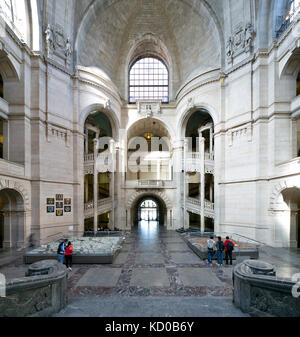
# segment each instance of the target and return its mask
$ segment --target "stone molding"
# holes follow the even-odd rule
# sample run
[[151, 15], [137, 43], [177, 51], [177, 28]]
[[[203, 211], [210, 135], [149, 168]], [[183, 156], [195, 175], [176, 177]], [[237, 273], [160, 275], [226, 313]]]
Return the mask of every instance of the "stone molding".
[[1, 179], [0, 182], [0, 191], [4, 189], [10, 189], [15, 190], [20, 193], [23, 198], [24, 202], [24, 206], [25, 210], [26, 211], [30, 210], [30, 201], [29, 194], [26, 189], [21, 183], [8, 179]]
[[71, 143], [71, 131], [69, 130], [63, 129], [59, 127], [48, 124], [46, 129], [47, 131], [46, 138], [47, 136], [47, 142], [51, 143], [51, 142], [54, 138], [59, 139], [64, 139], [66, 147], [70, 147]]
[[152, 195], [158, 197], [158, 198], [163, 200], [167, 209], [171, 209], [172, 208], [172, 204], [169, 199], [164, 192], [158, 192], [157, 190], [149, 189], [146, 191], [137, 191], [130, 196], [128, 201], [127, 204], [127, 208], [130, 209], [131, 209], [133, 205], [136, 200], [144, 195]]
[[251, 122], [246, 125], [244, 125], [240, 127], [234, 128], [228, 131], [227, 133], [228, 139], [228, 143], [230, 147], [234, 145], [233, 144], [236, 138], [241, 137], [247, 137], [248, 142], [252, 142], [253, 132], [253, 126]]

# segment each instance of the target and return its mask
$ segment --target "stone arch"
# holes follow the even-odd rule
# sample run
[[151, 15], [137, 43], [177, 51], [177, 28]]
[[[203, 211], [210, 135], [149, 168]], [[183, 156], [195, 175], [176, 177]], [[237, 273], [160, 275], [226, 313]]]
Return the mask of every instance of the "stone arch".
[[89, 106], [82, 110], [79, 121], [80, 125], [82, 129], [84, 128], [84, 124], [86, 120], [90, 113], [91, 113], [98, 110], [104, 113], [108, 118], [111, 124], [112, 129], [113, 133], [113, 138], [117, 141], [119, 138], [120, 123], [114, 111], [109, 107], [109, 103], [105, 102], [107, 103], [97, 103], [89, 105]]
[[140, 192], [135, 192], [135, 193], [131, 195], [127, 202], [127, 209], [131, 209], [136, 202], [144, 196], [153, 196], [161, 200], [165, 205], [167, 209], [168, 209], [172, 208], [172, 204], [171, 202], [164, 192], [150, 191], [138, 191]]
[[[175, 134], [173, 129], [165, 123], [165, 121], [159, 116], [156, 115], [153, 117], [150, 118], [154, 121], [157, 121], [162, 124], [162, 125], [167, 131], [169, 135], [170, 139], [170, 140], [175, 139]], [[127, 127], [127, 134], [134, 125], [143, 120], [146, 119], [145, 116], [141, 116], [139, 119], [135, 120], [129, 125]]]
[[300, 187], [299, 183], [296, 182], [296, 179], [292, 179], [294, 180], [285, 180], [280, 182], [275, 185], [272, 191], [270, 196], [270, 200], [269, 211], [275, 211], [281, 209], [281, 200], [279, 203], [279, 198], [282, 192], [287, 189], [296, 188], [300, 189]]
[[28, 193], [25, 187], [21, 184], [17, 182], [10, 180], [6, 180], [2, 179], [4, 180], [0, 180], [0, 191], [4, 189], [8, 189], [17, 191], [22, 197], [24, 201], [24, 209], [25, 211], [29, 211], [30, 209], [30, 198]]
[[184, 138], [185, 136], [186, 127], [190, 117], [191, 117], [193, 113], [197, 111], [202, 109], [207, 111], [211, 117], [215, 125], [217, 124], [219, 119], [217, 113], [213, 107], [206, 103], [196, 103], [192, 102], [192, 98], [190, 102], [187, 106], [186, 106], [181, 114], [177, 127], [177, 134], [181, 136], [181, 138]]
[[298, 74], [300, 70], [300, 48], [296, 48], [295, 50], [289, 52], [279, 64], [279, 79], [281, 79], [285, 76], [289, 77], [296, 80]]

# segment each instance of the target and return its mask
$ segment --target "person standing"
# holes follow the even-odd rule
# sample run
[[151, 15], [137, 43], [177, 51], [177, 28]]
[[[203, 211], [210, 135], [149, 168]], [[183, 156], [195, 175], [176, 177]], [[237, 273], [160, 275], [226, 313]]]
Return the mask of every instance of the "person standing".
[[61, 244], [60, 242], [57, 252], [57, 256], [58, 260], [59, 263], [63, 263], [64, 259], [65, 249], [67, 241], [68, 240], [64, 240]]
[[225, 246], [225, 255], [226, 265], [228, 265], [228, 259], [230, 259], [230, 265], [232, 265], [232, 253], [234, 249], [234, 243], [232, 242], [228, 236], [226, 237]]
[[212, 235], [209, 240], [207, 240], [208, 259], [208, 262], [211, 266], [212, 264], [212, 260], [215, 252], [214, 252], [216, 243], [215, 245], [214, 237]]
[[216, 243], [217, 255], [218, 262], [218, 266], [222, 266], [223, 264], [223, 254], [225, 247], [224, 242], [223, 242], [221, 237], [218, 237], [218, 242]]
[[69, 241], [66, 247], [65, 254], [66, 262], [66, 266], [71, 272], [72, 270], [72, 257], [74, 249], [71, 242]]

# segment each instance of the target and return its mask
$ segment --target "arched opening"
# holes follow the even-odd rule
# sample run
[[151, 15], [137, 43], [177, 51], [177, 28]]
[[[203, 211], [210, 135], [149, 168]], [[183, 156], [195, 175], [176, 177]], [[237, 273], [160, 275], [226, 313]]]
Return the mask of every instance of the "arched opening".
[[25, 240], [25, 218], [24, 201], [20, 193], [15, 190], [9, 189], [4, 189], [0, 191], [0, 245], [4, 248], [15, 248], [24, 246]]
[[186, 174], [185, 179], [186, 189], [187, 193], [186, 197], [188, 198], [187, 203], [191, 203], [193, 207], [199, 207], [200, 215], [189, 213], [189, 227], [198, 228], [205, 232], [213, 232], [214, 230], [214, 171], [214, 124], [211, 116], [206, 109], [200, 109], [191, 113], [186, 122], [185, 136], [188, 144], [185, 148], [184, 159], [185, 157], [184, 169]]
[[156, 202], [150, 199], [146, 200], [144, 200], [140, 205], [138, 209], [138, 219], [140, 223], [142, 221], [145, 222], [159, 221], [159, 211], [158, 206]]
[[100, 209], [101, 203], [112, 195], [111, 177], [112, 173], [105, 170], [101, 171], [102, 167], [97, 164], [98, 156], [105, 153], [109, 150], [109, 140], [111, 140], [113, 135], [112, 126], [108, 117], [103, 111], [94, 111], [88, 116], [84, 125], [84, 131], [85, 135], [84, 144], [84, 168], [85, 172], [84, 181], [84, 200], [85, 218], [84, 231], [98, 231], [106, 228], [107, 218], [107, 214], [98, 214], [91, 218], [90, 210], [95, 208]]
[[172, 156], [170, 146], [170, 136], [168, 131], [164, 125], [159, 120], [148, 118], [137, 122], [132, 126], [130, 128], [127, 135], [128, 137], [128, 145], [127, 170], [126, 177], [127, 181], [138, 181], [139, 184], [147, 185], [155, 185], [159, 184], [163, 181], [167, 181], [172, 180]]
[[285, 247], [295, 247], [300, 248], [300, 188], [295, 187], [291, 187], [284, 190], [280, 193], [275, 212], [276, 216], [275, 239], [278, 245]]
[[133, 226], [137, 227], [143, 230], [147, 230], [151, 228], [156, 229], [167, 224], [167, 209], [165, 204], [160, 198], [150, 194], [149, 195], [145, 195], [139, 198], [133, 205], [131, 211], [131, 215], [133, 223]]
[[300, 248], [300, 226], [299, 228], [300, 220], [300, 188], [291, 188], [283, 191], [282, 192], [283, 199], [287, 206], [289, 210], [289, 236], [290, 246]]

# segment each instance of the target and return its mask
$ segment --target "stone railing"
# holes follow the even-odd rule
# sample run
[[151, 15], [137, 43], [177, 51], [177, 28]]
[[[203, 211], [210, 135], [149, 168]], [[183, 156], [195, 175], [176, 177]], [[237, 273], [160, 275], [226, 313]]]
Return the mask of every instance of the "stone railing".
[[138, 183], [139, 186], [142, 187], [164, 187], [164, 181], [160, 180], [139, 180]]
[[298, 295], [297, 279], [293, 283], [292, 279], [277, 277], [273, 266], [263, 261], [254, 261], [246, 260], [234, 268], [233, 275], [234, 290], [233, 295], [233, 301], [235, 306], [239, 308], [244, 312], [257, 317], [300, 317], [300, 301], [295, 295], [295, 288]]
[[94, 162], [94, 154], [85, 154], [84, 157], [84, 161], [87, 162]]
[[[192, 153], [186, 153], [186, 157], [182, 162], [183, 168], [185, 168], [186, 172], [200, 172], [201, 168], [201, 157], [199, 152], [194, 152]], [[205, 173], [209, 173], [214, 174], [214, 152], [210, 153], [205, 152], [204, 156], [205, 162]]]
[[0, 317], [49, 317], [63, 309], [67, 304], [67, 272], [66, 268], [63, 264], [59, 264], [56, 260], [48, 260], [46, 261], [41, 261], [30, 266], [26, 277], [11, 280], [6, 283], [6, 297], [0, 298]]
[[[98, 214], [102, 214], [112, 209], [112, 198], [111, 197], [107, 198], [98, 200]], [[90, 202], [84, 204], [84, 212], [85, 218], [94, 216], [93, 215], [94, 207], [94, 201], [90, 201]]]
[[[198, 199], [189, 197], [186, 199], [187, 203], [186, 205], [188, 210], [196, 214], [199, 214], [200, 216], [201, 210], [201, 201]], [[207, 200], [205, 200], [204, 213], [206, 217], [213, 218], [215, 217], [214, 205], [215, 204]]]

